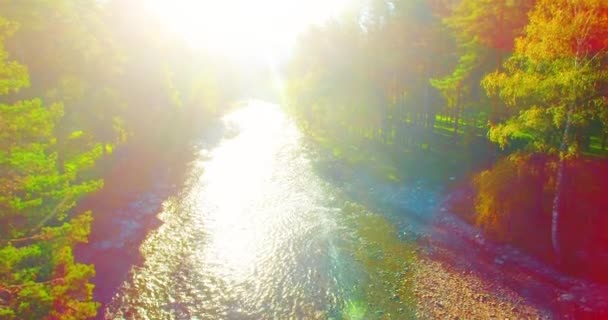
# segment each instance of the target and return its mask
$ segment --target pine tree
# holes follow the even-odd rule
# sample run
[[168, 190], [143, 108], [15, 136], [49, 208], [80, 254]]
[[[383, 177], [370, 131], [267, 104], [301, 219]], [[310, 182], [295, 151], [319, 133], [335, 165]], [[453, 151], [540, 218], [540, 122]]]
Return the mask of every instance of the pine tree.
[[[64, 112], [60, 103], [45, 107], [40, 99], [18, 100], [11, 104], [0, 103], [0, 319], [84, 319], [96, 315], [97, 304], [92, 301], [92, 285], [88, 281], [94, 274], [94, 267], [76, 263], [71, 250], [76, 244], [87, 240], [91, 219], [91, 213], [70, 216], [69, 211], [81, 196], [100, 187], [101, 181], [86, 180], [81, 176], [82, 171], [92, 166], [101, 153], [100, 146], [83, 153], [75, 154], [66, 161], [64, 170], [59, 170], [56, 154], [53, 150], [57, 140], [54, 134], [56, 125]], [[14, 93], [30, 84], [26, 67], [10, 59], [4, 47], [5, 39], [15, 32], [17, 25], [0, 17], [0, 94]]]

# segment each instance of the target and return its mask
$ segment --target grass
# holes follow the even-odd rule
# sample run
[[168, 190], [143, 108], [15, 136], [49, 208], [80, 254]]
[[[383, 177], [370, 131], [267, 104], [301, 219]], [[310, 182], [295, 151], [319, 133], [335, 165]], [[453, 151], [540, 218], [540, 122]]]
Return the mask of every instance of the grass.
[[421, 178], [433, 181], [444, 181], [450, 177], [474, 167], [478, 161], [484, 158], [485, 154], [476, 155], [471, 151], [464, 147], [451, 137], [447, 138], [440, 132], [435, 132], [422, 143], [408, 146], [396, 143], [384, 143], [368, 139], [335, 140], [322, 133], [308, 132], [309, 137], [325, 152], [351, 166], [362, 166], [377, 176], [392, 182], [401, 182]]
[[604, 149], [601, 148], [601, 140], [599, 136], [591, 136], [590, 139], [590, 144], [588, 152], [583, 153], [586, 155], [597, 157], [608, 157], [608, 150]]
[[[467, 173], [479, 168], [481, 164], [488, 163], [490, 152], [488, 145], [484, 126], [480, 124], [474, 134], [470, 134], [462, 119], [457, 133], [454, 137], [454, 128], [451, 119], [441, 116], [437, 116], [432, 132], [427, 132], [416, 138], [416, 142], [409, 144], [405, 141], [391, 139], [386, 143], [376, 139], [345, 134], [340, 137], [325, 132], [307, 131], [308, 135], [322, 149], [333, 157], [341, 160], [349, 165], [363, 167], [377, 176], [392, 182], [402, 182], [412, 179], [424, 179], [441, 182], [451, 177]], [[583, 156], [608, 158], [608, 150], [602, 150], [600, 137], [592, 136], [589, 150]], [[389, 135], [395, 134], [394, 130]]]

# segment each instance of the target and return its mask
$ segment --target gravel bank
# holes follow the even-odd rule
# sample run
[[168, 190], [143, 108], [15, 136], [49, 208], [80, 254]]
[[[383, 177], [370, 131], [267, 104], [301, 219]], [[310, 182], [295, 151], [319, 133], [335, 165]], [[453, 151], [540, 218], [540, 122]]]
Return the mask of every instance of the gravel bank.
[[473, 273], [459, 272], [439, 262], [425, 258], [421, 258], [414, 274], [414, 291], [417, 302], [417, 318], [422, 319], [530, 319], [550, 319], [544, 313], [528, 303], [514, 292], [479, 277]]

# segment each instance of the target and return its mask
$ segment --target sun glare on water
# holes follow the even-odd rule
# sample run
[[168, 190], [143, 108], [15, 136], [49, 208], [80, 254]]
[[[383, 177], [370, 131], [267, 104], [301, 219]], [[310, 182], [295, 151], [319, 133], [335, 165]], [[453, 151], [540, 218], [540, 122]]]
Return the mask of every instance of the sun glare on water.
[[147, 0], [150, 7], [166, 23], [169, 28], [195, 48], [204, 48], [218, 51], [223, 54], [231, 54], [244, 56], [265, 54], [270, 50], [287, 50], [299, 32], [311, 25], [321, 23], [331, 17], [340, 13], [345, 7], [348, 0], [241, 0]]

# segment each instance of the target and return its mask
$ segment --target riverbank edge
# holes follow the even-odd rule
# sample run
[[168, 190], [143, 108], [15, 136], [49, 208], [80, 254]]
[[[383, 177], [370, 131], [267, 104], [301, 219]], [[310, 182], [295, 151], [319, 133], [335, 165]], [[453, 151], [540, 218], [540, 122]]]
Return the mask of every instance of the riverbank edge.
[[[426, 162], [413, 161], [402, 166], [388, 158], [389, 162], [378, 161], [382, 156], [350, 158], [348, 153], [338, 152], [326, 141], [320, 141], [313, 136], [309, 136], [311, 145], [319, 149], [326, 159], [352, 166], [358, 166], [359, 170], [368, 171], [378, 179], [395, 184], [410, 184], [423, 180], [441, 188], [441, 204], [437, 208], [439, 215], [434, 227], [440, 233], [430, 232], [419, 239], [419, 244], [430, 252], [443, 252], [443, 254], [421, 254], [419, 258], [421, 262], [416, 278], [419, 283], [416, 294], [421, 307], [420, 313], [422, 318], [495, 318], [534, 319], [564, 318], [603, 319], [608, 317], [606, 286], [587, 279], [566, 274], [532, 253], [507, 243], [494, 241], [471, 220], [477, 214], [471, 205], [464, 210], [457, 210], [453, 207], [455, 199], [473, 201], [474, 194], [467, 187], [474, 175], [492, 164], [484, 161], [467, 166], [459, 166], [457, 161], [437, 172], [429, 171], [429, 163], [438, 163], [444, 160], [436, 154], [422, 150], [418, 151], [417, 157], [434, 157]], [[503, 253], [515, 251], [514, 260], [533, 260], [542, 270], [514, 267], [509, 254]], [[527, 282], [533, 282], [533, 278], [540, 282], [541, 292], [539, 296], [525, 294]], [[453, 255], [458, 252], [467, 259], [479, 259], [479, 263], [484, 266], [481, 271], [468, 262], [463, 267], [460, 255]], [[449, 234], [444, 243], [455, 242], [443, 248], [441, 242], [434, 241], [433, 237]], [[456, 244], [471, 245], [472, 253], [460, 252]], [[488, 299], [477, 299], [481, 294], [472, 294], [476, 290], [485, 293]], [[461, 292], [460, 296], [452, 293]]]
[[96, 275], [90, 280], [95, 287], [93, 292], [94, 300], [100, 303], [96, 319], [103, 319], [105, 308], [122, 284], [127, 278], [132, 267], [139, 265], [143, 262], [139, 248], [150, 232], [162, 225], [157, 215], [161, 210], [165, 200], [180, 189], [185, 182], [185, 174], [194, 152], [187, 143], [170, 151], [162, 151], [150, 146], [132, 144], [123, 146], [108, 160], [104, 172], [104, 185], [102, 189], [83, 198], [74, 209], [76, 212], [93, 211], [93, 220], [88, 243], [78, 245], [74, 251], [75, 259], [81, 263], [95, 265]]

